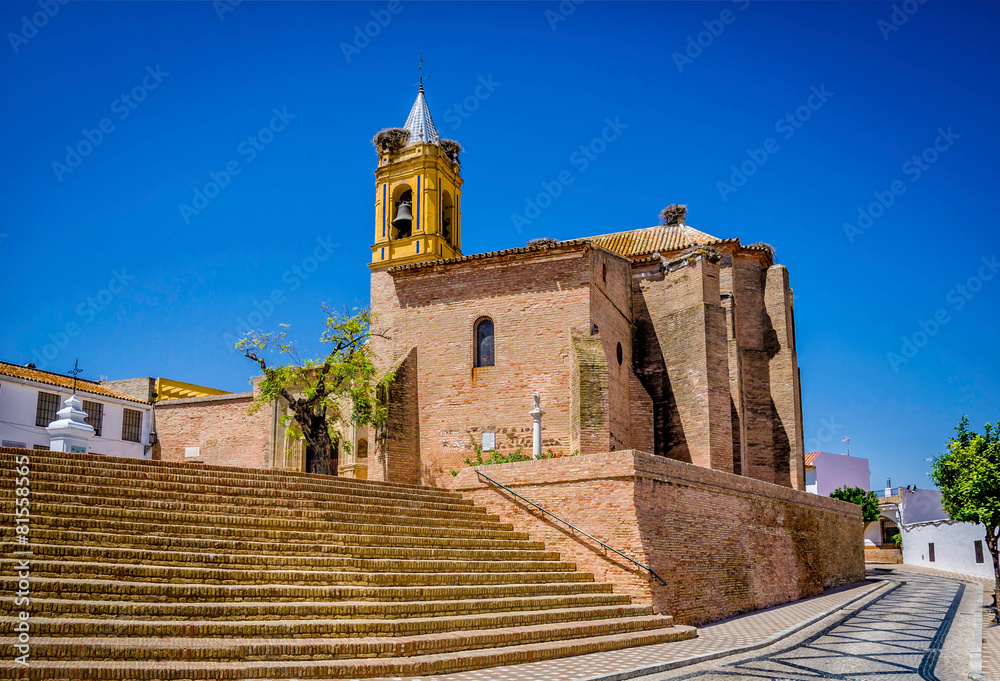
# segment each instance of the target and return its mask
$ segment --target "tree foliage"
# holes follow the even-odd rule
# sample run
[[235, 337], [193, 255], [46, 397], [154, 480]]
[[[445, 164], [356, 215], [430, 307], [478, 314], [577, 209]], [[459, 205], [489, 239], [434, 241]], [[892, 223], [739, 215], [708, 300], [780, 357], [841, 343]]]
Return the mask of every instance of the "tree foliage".
[[964, 415], [956, 428], [956, 435], [947, 442], [948, 451], [934, 458], [931, 478], [942, 493], [942, 503], [951, 520], [981, 524], [986, 528], [985, 540], [993, 559], [995, 571], [996, 592], [1000, 594], [1000, 557], [998, 553], [998, 532], [1000, 528], [1000, 421], [995, 425], [985, 424], [984, 433], [980, 434], [968, 429], [969, 419]]
[[881, 514], [878, 503], [878, 499], [873, 491], [866, 491], [858, 487], [850, 487], [842, 486], [837, 488], [829, 495], [833, 498], [852, 503], [861, 506], [862, 511], [863, 521], [866, 525], [878, 519]]
[[310, 472], [335, 474], [339, 450], [349, 451], [350, 443], [345, 441], [340, 428], [347, 423], [372, 426], [377, 442], [384, 438], [387, 415], [384, 390], [393, 379], [392, 373], [380, 377], [367, 342], [373, 335], [383, 337], [383, 333], [373, 332], [368, 309], [355, 309], [352, 314], [341, 314], [324, 305], [325, 327], [320, 340], [331, 348], [326, 356], [316, 359], [303, 359], [293, 342], [289, 341], [285, 331], [269, 333], [250, 331], [235, 346], [244, 356], [258, 364], [264, 376], [250, 409], [251, 414], [278, 400], [286, 401], [292, 413], [284, 416], [282, 422], [293, 435], [300, 435], [314, 450], [314, 465]]

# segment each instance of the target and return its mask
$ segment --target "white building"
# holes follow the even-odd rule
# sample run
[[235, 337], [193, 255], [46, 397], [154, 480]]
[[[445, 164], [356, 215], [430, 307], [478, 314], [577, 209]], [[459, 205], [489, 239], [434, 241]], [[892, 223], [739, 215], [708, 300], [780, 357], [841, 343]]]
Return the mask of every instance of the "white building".
[[870, 471], [868, 458], [854, 457], [847, 454], [838, 454], [823, 452], [814, 452], [805, 454], [805, 463], [806, 491], [828, 497], [837, 487], [857, 487], [869, 492]]
[[[50, 439], [45, 427], [57, 419], [56, 413], [73, 391], [73, 377], [35, 369], [33, 365], [23, 366], [0, 362], [0, 446], [48, 450]], [[149, 459], [155, 433], [152, 404], [135, 397], [113, 390], [98, 382], [77, 380], [77, 397], [83, 401], [83, 409], [87, 414], [86, 422], [95, 428], [95, 435], [90, 442], [89, 453], [113, 456]]]
[[939, 569], [989, 579], [994, 577], [993, 559], [985, 544], [985, 526], [949, 520], [941, 502], [941, 492], [937, 490], [910, 488], [886, 489], [887, 494], [880, 500], [881, 520], [870, 524], [866, 530], [866, 544], [887, 544], [886, 539], [893, 533], [901, 534], [903, 563]]

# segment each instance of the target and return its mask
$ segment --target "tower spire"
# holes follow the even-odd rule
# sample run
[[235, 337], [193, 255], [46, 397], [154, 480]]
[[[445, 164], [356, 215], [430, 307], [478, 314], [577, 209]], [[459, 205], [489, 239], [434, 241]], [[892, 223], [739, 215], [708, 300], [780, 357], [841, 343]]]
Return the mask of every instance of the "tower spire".
[[405, 123], [403, 127], [410, 132], [409, 144], [421, 143], [440, 144], [440, 139], [437, 130], [433, 122], [426, 100], [423, 86], [422, 63], [422, 52], [421, 54], [419, 68], [420, 77], [418, 94]]

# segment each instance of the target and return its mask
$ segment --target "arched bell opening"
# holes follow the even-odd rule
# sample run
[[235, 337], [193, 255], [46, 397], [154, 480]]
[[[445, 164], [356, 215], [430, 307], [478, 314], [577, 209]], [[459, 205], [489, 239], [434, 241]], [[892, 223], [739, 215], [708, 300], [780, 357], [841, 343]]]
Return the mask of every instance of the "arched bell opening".
[[401, 239], [406, 238], [412, 235], [414, 217], [412, 211], [412, 192], [407, 185], [402, 185], [394, 191], [393, 204], [393, 220], [392, 218], [393, 234], [395, 239]]
[[441, 214], [441, 232], [444, 239], [449, 245], [453, 245], [454, 223], [454, 203], [449, 192], [443, 191], [441, 201], [442, 205]]

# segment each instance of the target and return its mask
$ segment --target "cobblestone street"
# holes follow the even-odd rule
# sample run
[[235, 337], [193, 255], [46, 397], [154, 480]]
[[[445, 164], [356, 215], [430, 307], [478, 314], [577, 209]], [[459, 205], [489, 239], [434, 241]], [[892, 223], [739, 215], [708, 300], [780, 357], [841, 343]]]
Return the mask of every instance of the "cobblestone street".
[[885, 576], [894, 586], [841, 621], [835, 621], [816, 631], [811, 629], [764, 650], [659, 675], [643, 677], [649, 681], [683, 680], [718, 681], [737, 679], [765, 679], [772, 680], [841, 679], [845, 681], [876, 681], [892, 679], [900, 681], [955, 681], [968, 678], [968, 658], [971, 641], [973, 618], [981, 616], [976, 610], [977, 594], [974, 588], [957, 582], [930, 576], [894, 573]]

